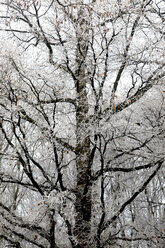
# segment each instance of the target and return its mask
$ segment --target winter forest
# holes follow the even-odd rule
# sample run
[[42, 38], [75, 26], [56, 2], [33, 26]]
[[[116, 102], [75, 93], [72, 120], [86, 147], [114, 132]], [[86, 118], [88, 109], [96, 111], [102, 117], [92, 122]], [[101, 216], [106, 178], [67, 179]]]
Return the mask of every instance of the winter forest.
[[0, 0], [0, 248], [10, 247], [21, 248], [142, 248], [165, 248], [165, 85], [165, 0], [22, 0]]

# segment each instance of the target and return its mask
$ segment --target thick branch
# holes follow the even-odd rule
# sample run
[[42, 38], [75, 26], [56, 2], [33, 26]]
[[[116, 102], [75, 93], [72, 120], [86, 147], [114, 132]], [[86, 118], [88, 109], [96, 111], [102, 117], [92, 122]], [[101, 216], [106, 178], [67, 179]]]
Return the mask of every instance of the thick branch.
[[92, 175], [92, 180], [94, 180], [94, 181], [98, 179], [102, 174], [104, 171], [104, 173], [107, 172], [126, 172], [124, 173], [131, 172], [141, 170], [142, 170], [154, 167], [157, 163], [160, 163], [164, 161], [164, 159], [160, 159], [160, 160], [156, 162], [150, 163], [143, 165], [129, 168], [115, 167], [108, 167], [107, 165], [106, 169], [105, 167], [103, 171], [101, 170], [99, 170], [93, 177]]
[[113, 223], [125, 209], [130, 203], [134, 201], [134, 200], [140, 193], [144, 191], [144, 190], [150, 182], [155, 176], [160, 169], [164, 161], [159, 161], [158, 164], [157, 168], [154, 171], [150, 176], [144, 183], [130, 198], [121, 206], [119, 210], [110, 220], [105, 223], [103, 228], [102, 231], [103, 231]]

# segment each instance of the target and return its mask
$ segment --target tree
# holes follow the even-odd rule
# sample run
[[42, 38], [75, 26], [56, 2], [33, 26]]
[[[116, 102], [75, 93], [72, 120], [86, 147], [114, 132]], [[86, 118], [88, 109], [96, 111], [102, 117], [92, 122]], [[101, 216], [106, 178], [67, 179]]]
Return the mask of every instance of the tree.
[[[163, 185], [164, 143], [164, 89], [163, 82], [165, 74], [164, 70], [164, 32], [163, 28], [164, 18], [163, 1], [150, 0], [116, 1], [72, 1], [3, 0], [1, 4], [1, 29], [5, 39], [12, 41], [3, 46], [1, 73], [1, 120], [0, 125], [3, 141], [1, 149], [1, 193], [3, 197], [0, 203], [1, 232], [2, 246], [7, 245], [14, 247], [72, 247], [80, 248], [91, 247], [155, 247], [164, 241], [163, 217], [164, 196]], [[154, 105], [154, 98], [158, 98]]]

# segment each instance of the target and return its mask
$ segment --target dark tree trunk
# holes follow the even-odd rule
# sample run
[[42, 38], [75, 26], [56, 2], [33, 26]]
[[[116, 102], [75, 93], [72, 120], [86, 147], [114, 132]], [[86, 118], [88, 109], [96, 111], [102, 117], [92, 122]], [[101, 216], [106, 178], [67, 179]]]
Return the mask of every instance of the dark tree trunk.
[[76, 200], [75, 206], [76, 214], [76, 221], [74, 231], [78, 244], [77, 243], [76, 248], [84, 248], [89, 247], [89, 243], [91, 214], [91, 194], [90, 175], [91, 171], [90, 166], [90, 141], [88, 131], [88, 102], [86, 88], [86, 74], [87, 76], [86, 67], [86, 58], [88, 47], [88, 38], [89, 33], [88, 22], [88, 13], [85, 12], [82, 6], [79, 12], [79, 17], [77, 27], [77, 61], [76, 82], [75, 82], [77, 93], [77, 106], [76, 115], [77, 129], [76, 133], [77, 137], [77, 143], [76, 152], [77, 158], [76, 162], [77, 168], [77, 177]]

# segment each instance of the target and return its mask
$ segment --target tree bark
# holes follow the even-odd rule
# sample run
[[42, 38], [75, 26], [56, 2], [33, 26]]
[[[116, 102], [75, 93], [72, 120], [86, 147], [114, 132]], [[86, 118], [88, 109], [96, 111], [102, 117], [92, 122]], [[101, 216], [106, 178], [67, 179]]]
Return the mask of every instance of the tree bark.
[[88, 103], [86, 87], [86, 70], [85, 61], [87, 53], [88, 47], [88, 37], [89, 33], [88, 24], [88, 13], [86, 13], [82, 6], [80, 8], [78, 21], [77, 26], [77, 51], [76, 62], [77, 66], [76, 75], [76, 82], [75, 82], [77, 94], [76, 124], [77, 126], [76, 132], [77, 140], [76, 152], [77, 158], [76, 160], [77, 172], [76, 202], [75, 204], [76, 216], [74, 232], [77, 240], [76, 248], [82, 248], [89, 247], [90, 224], [91, 218], [91, 185], [89, 184], [90, 180], [90, 141], [88, 133]]

